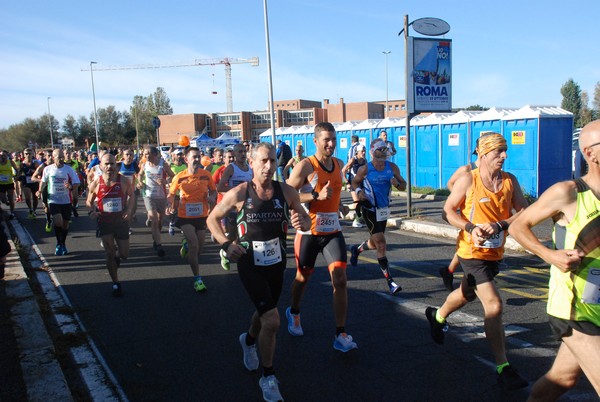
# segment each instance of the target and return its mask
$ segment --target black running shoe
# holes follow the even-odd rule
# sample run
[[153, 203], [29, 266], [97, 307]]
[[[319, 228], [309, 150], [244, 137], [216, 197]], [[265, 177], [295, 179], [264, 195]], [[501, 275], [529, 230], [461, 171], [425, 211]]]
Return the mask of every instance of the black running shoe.
[[122, 295], [122, 291], [120, 283], [113, 283], [112, 288], [112, 296], [115, 297], [121, 297]]
[[157, 244], [155, 249], [156, 249], [158, 257], [164, 257], [166, 253], [165, 252], [162, 245], [159, 244], [158, 246]]
[[431, 336], [434, 341], [439, 344], [443, 344], [444, 340], [445, 332], [447, 329], [447, 324], [440, 324], [436, 319], [436, 314], [438, 309], [431, 307], [427, 307], [425, 313], [426, 317], [429, 322], [430, 326], [430, 330]]
[[453, 273], [449, 271], [447, 267], [442, 267], [439, 271], [441, 277], [442, 277], [444, 285], [448, 291], [452, 292], [454, 290], [454, 286], [453, 283], [454, 277]]
[[357, 266], [357, 264], [359, 253], [358, 248], [356, 245], [352, 245], [354, 246], [351, 246], [351, 253], [350, 262], [351, 266]]
[[498, 374], [497, 380], [498, 384], [504, 388], [504, 390], [509, 391], [515, 390], [527, 387], [529, 385], [528, 382], [519, 375], [516, 369], [515, 369], [510, 365], [505, 367], [500, 374]]

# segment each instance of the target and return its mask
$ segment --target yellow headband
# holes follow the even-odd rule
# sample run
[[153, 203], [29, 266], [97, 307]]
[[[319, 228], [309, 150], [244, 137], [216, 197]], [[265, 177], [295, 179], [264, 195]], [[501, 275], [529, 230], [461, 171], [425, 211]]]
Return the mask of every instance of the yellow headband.
[[480, 157], [496, 149], [501, 148], [507, 149], [507, 145], [506, 141], [502, 135], [498, 134], [491, 134], [480, 137], [479, 144], [477, 148], [477, 152]]

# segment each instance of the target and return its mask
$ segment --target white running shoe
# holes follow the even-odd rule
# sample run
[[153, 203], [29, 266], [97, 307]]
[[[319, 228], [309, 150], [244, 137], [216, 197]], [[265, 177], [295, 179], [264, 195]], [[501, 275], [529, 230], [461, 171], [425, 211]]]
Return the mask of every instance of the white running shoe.
[[279, 390], [278, 384], [279, 382], [273, 374], [267, 377], [263, 377], [259, 380], [259, 384], [262, 390], [263, 394], [263, 399], [268, 402], [275, 402], [284, 401], [284, 400]]
[[259, 365], [259, 361], [256, 344], [252, 345], [247, 345], [246, 342], [247, 333], [240, 334], [239, 341], [243, 350], [243, 362], [245, 367], [250, 371], [254, 371], [258, 369]]
[[342, 352], [347, 352], [354, 349], [358, 349], [356, 342], [354, 342], [351, 336], [345, 333], [340, 333], [335, 339], [333, 344], [333, 348]]
[[288, 323], [288, 332], [293, 336], [304, 336], [303, 330], [301, 325], [300, 314], [291, 314], [291, 307], [288, 307], [285, 312]]

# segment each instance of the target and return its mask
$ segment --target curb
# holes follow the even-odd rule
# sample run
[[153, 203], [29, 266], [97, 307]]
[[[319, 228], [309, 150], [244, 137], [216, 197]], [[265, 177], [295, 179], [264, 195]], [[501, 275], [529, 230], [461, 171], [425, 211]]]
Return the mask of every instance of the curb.
[[52, 400], [73, 401], [71, 393], [61, 368], [55, 356], [55, 348], [45, 326], [37, 301], [32, 291], [18, 253], [9, 234], [9, 242], [11, 246], [11, 251], [7, 256], [4, 282], [7, 296], [14, 303], [11, 308], [11, 318], [14, 334], [20, 351], [19, 358], [27, 395], [29, 401], [39, 402]]

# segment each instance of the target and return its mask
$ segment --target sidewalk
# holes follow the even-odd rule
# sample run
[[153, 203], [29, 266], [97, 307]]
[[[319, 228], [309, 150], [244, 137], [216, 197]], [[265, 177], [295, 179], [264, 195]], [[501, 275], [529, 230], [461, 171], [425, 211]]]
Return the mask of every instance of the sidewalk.
[[[73, 398], [59, 364], [55, 357], [55, 350], [42, 318], [41, 313], [13, 241], [11, 241], [12, 252], [7, 256], [6, 272], [4, 280], [0, 280], [0, 304], [9, 307], [3, 309], [9, 317], [8, 323], [4, 322], [1, 328], [3, 335], [11, 330], [6, 328], [12, 326], [14, 348], [18, 348], [18, 353], [3, 354], [0, 363], [9, 368], [10, 377], [0, 376], [0, 390], [15, 389], [8, 394], [4, 391], [0, 391], [0, 400], [22, 400], [25, 394], [28, 401], [72, 401]], [[415, 194], [412, 199], [413, 215], [409, 220], [406, 216], [406, 193], [393, 193], [391, 209], [391, 217], [388, 221], [388, 227], [408, 231], [451, 239], [455, 239], [458, 231], [441, 219], [445, 198]], [[539, 238], [545, 241], [551, 240], [552, 222], [545, 222], [534, 229]], [[507, 249], [523, 252], [522, 247], [509, 237], [506, 244]], [[349, 192], [343, 191], [342, 202], [346, 205], [354, 207]], [[351, 211], [345, 219], [353, 219], [355, 211]], [[22, 376], [22, 382], [14, 380], [17, 376]]]

